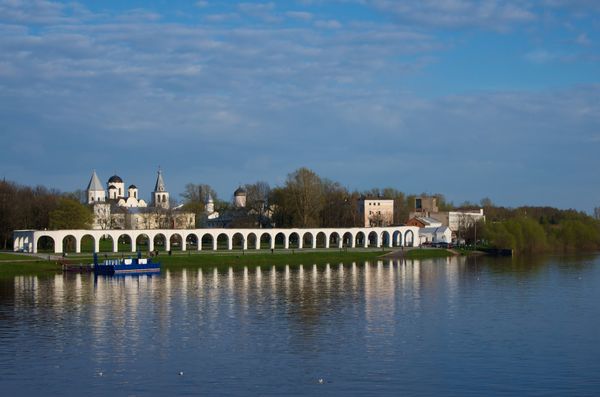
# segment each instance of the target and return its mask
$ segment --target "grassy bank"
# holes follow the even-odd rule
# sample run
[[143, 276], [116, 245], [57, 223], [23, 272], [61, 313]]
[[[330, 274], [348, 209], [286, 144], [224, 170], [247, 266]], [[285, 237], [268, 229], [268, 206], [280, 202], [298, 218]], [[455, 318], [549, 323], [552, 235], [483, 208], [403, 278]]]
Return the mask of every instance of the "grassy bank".
[[450, 251], [445, 249], [437, 248], [427, 248], [425, 249], [414, 249], [407, 251], [404, 255], [405, 258], [410, 259], [425, 259], [447, 257], [455, 255]]
[[15, 262], [6, 262], [0, 263], [0, 278], [11, 278], [16, 276], [33, 275], [42, 276], [62, 273], [62, 267], [54, 261], [49, 261], [41, 260], [39, 261]]
[[[355, 249], [341, 250], [333, 249], [323, 250], [275, 250], [272, 254], [269, 250], [261, 251], [203, 251], [175, 252], [170, 256], [162, 252], [155, 260], [159, 261], [164, 269], [175, 269], [187, 267], [204, 268], [216, 268], [240, 267], [300, 265], [318, 265], [372, 261], [376, 260], [390, 251]], [[61, 271], [61, 266], [55, 261], [41, 260], [33, 261], [31, 257], [5, 253], [11, 258], [0, 263], [0, 277], [13, 277], [17, 275], [37, 275], [57, 273]], [[450, 251], [443, 249], [428, 248], [407, 250], [403, 254], [406, 259], [425, 259], [445, 257], [453, 255]], [[69, 254], [65, 259], [72, 263], [92, 263], [92, 254]], [[132, 253], [101, 253], [98, 259], [110, 258], [129, 257], [136, 255]], [[12, 258], [16, 262], [10, 262]], [[24, 259], [28, 261], [16, 261]]]
[[[324, 265], [328, 263], [345, 263], [375, 260], [388, 251], [374, 250], [349, 250], [345, 251], [335, 250], [301, 251], [295, 250], [276, 250], [273, 254], [269, 251], [251, 252], [230, 251], [216, 252], [177, 252], [170, 256], [162, 252], [155, 260], [159, 261], [164, 269], [174, 269], [188, 267], [206, 268], [221, 267], [263, 266], [308, 265]], [[55, 261], [40, 260], [36, 261], [16, 261], [32, 258], [13, 254], [15, 262], [0, 262], [0, 277], [12, 277], [19, 275], [47, 274], [51, 272], [61, 272], [61, 266]], [[91, 263], [93, 259], [91, 254], [69, 254], [65, 259], [72, 263]], [[107, 258], [130, 257], [136, 254], [111, 253], [106, 255]], [[104, 253], [99, 256], [100, 261], [104, 259]]]

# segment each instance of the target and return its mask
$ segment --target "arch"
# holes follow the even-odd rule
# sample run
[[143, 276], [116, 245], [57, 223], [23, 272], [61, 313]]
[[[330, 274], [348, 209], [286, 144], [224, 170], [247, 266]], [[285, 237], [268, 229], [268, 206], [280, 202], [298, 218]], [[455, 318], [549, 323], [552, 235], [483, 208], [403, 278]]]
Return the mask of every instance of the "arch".
[[334, 232], [330, 233], [328, 240], [329, 242], [329, 244], [328, 248], [331, 248], [340, 247], [341, 241], [342, 243], [341, 238], [338, 232]]
[[240, 232], [235, 232], [231, 238], [231, 249], [237, 250], [241, 250], [246, 249], [246, 239], [244, 235]]
[[260, 244], [260, 248], [263, 249], [269, 249], [274, 248], [274, 240], [271, 235], [271, 234], [266, 232], [261, 234], [259, 242]]
[[80, 247], [79, 252], [83, 252], [90, 253], [96, 252], [96, 241], [93, 235], [89, 234], [84, 234], [80, 239], [79, 243]]
[[258, 246], [259, 241], [255, 233], [248, 233], [246, 237], [246, 249], [260, 249], [259, 244]]
[[113, 237], [109, 234], [104, 234], [100, 237], [99, 242], [99, 252], [113, 252], [114, 248], [114, 244]]
[[132, 243], [133, 242], [132, 238], [133, 237], [126, 233], [123, 233], [117, 236], [117, 251], [120, 252], [134, 252], [136, 249]]
[[346, 232], [343, 234], [342, 241], [342, 245], [343, 247], [347, 247], [354, 248], [354, 238], [351, 232]]
[[215, 249], [220, 250], [228, 250], [232, 249], [231, 244], [232, 243], [230, 237], [225, 233], [220, 233], [217, 237], [216, 241], [216, 245]]
[[57, 246], [54, 238], [48, 235], [43, 235], [39, 237], [35, 243], [36, 245], [36, 251], [39, 252], [59, 252], [61, 251], [57, 251]]
[[200, 250], [200, 246], [198, 244], [198, 240], [199, 242], [198, 236], [194, 233], [189, 233], [185, 238], [185, 249], [188, 250]]
[[135, 240], [136, 247], [138, 251], [143, 252], [153, 251], [154, 246], [152, 241], [147, 234], [142, 233], [137, 236]]
[[404, 245], [407, 247], [413, 247], [414, 245], [414, 234], [412, 230], [409, 230], [405, 232], [404, 237]]
[[200, 249], [203, 250], [214, 250], [215, 243], [213, 234], [207, 233], [201, 237], [200, 244]]
[[323, 232], [318, 232], [316, 236], [316, 244], [318, 248], [325, 248], [329, 246], [328, 243], [326, 234]]
[[163, 251], [167, 250], [167, 240], [166, 236], [162, 233], [157, 233], [152, 239], [154, 247], [154, 251]]
[[392, 235], [393, 242], [394, 246], [396, 246], [401, 247], [403, 244], [402, 233], [403, 232], [399, 230], [395, 230]]
[[390, 234], [388, 231], [383, 231], [381, 234], [381, 244], [379, 245], [386, 247], [391, 247], [392, 245]]
[[355, 246], [362, 247], [367, 247], [368, 241], [366, 238], [365, 233], [361, 231], [360, 231], [356, 233], [355, 238]]
[[297, 249], [302, 248], [299, 235], [297, 232], [293, 232], [289, 234], [288, 239], [288, 248], [293, 249]]
[[371, 247], [378, 247], [379, 245], [379, 237], [377, 232], [373, 231], [368, 234], [368, 246]]
[[276, 248], [288, 248], [287, 246], [288, 242], [286, 237], [284, 233], [282, 232], [280, 232], [276, 234], [274, 238]]
[[180, 251], [184, 250], [183, 243], [183, 239], [180, 233], [174, 233], [170, 236], [169, 241], [169, 249], [172, 251]]
[[304, 247], [316, 248], [316, 243], [315, 236], [310, 232], [305, 232], [302, 237], [303, 248]]
[[62, 243], [62, 252], [65, 253], [73, 253], [77, 251], [77, 246], [78, 242], [75, 236], [70, 234], [63, 236]]

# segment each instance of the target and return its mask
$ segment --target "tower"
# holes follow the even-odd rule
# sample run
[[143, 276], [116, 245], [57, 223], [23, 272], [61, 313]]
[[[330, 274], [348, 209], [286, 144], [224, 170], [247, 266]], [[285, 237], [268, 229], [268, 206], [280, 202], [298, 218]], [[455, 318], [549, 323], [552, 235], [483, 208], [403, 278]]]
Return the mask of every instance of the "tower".
[[206, 201], [205, 211], [207, 214], [211, 214], [215, 212], [214, 207], [214, 201], [211, 194], [209, 192], [207, 203]]
[[237, 208], [245, 208], [246, 204], [246, 190], [242, 187], [240, 186], [235, 190], [234, 195], [234, 206]]
[[[113, 196], [108, 197], [112, 199], [116, 199], [120, 197], [124, 197], [125, 193], [124, 188], [124, 183], [122, 179], [118, 175], [114, 175], [109, 178], [107, 185], [109, 189], [109, 190], [114, 190], [113, 195]], [[114, 189], [111, 189], [111, 187], [114, 187]]]
[[152, 198], [152, 204], [154, 207], [158, 207], [166, 209], [169, 209], [169, 193], [166, 191], [164, 182], [160, 168], [159, 167], [157, 179], [154, 191], [152, 193], [153, 197]]
[[94, 170], [86, 191], [87, 192], [88, 204], [91, 204], [99, 202], [104, 202], [106, 197], [106, 193], [95, 171]]

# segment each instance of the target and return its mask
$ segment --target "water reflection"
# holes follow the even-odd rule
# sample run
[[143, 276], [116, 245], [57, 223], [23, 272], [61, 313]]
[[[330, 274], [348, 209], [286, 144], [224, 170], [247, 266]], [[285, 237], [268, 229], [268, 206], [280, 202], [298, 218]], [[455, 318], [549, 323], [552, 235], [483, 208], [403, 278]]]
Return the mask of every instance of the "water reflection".
[[[359, 368], [367, 363], [392, 380], [400, 367], [409, 373], [419, 366], [431, 365], [420, 358], [436, 352], [460, 353], [474, 362], [485, 357], [479, 350], [467, 350], [472, 346], [506, 346], [486, 336], [501, 329], [504, 339], [515, 331], [499, 320], [523, 312], [524, 317], [518, 319], [520, 326], [535, 329], [531, 312], [544, 310], [546, 303], [554, 302], [553, 310], [560, 310], [566, 303], [556, 300], [555, 291], [558, 285], [571, 300], [583, 291], [597, 294], [592, 280], [599, 281], [597, 259], [588, 257], [575, 261], [575, 267], [568, 267], [569, 261], [544, 262], [521, 259], [498, 259], [456, 257], [442, 260], [381, 260], [364, 263], [336, 263], [313, 265], [229, 268], [166, 270], [159, 276], [96, 277], [89, 274], [69, 274], [50, 277], [22, 276], [0, 282], [0, 351], [5, 358], [23, 351], [39, 351], [56, 372], [26, 354], [17, 364], [24, 368], [42, 369], [58, 383], [65, 380], [64, 371], [102, 371], [112, 375], [106, 382], [123, 386], [136, 379], [148, 379], [151, 384], [173, 382], [151, 364], [204, 369], [207, 374], [223, 376], [233, 364], [240, 366], [240, 372], [230, 376], [249, 382], [247, 375], [273, 361], [273, 369], [281, 370], [280, 361], [292, 367], [301, 363], [307, 368]], [[598, 314], [583, 298], [569, 305], [590, 320]], [[0, 364], [0, 378], [8, 374], [8, 364]], [[598, 341], [585, 334], [587, 346]], [[448, 370], [426, 367], [430, 373]], [[598, 325], [592, 321], [585, 329]], [[569, 330], [560, 328], [565, 336]]]

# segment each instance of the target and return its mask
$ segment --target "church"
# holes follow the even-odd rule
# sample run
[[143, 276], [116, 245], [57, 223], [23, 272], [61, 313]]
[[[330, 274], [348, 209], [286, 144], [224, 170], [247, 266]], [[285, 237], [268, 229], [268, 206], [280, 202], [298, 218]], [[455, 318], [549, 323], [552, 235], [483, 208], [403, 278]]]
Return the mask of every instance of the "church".
[[129, 185], [126, 192], [124, 180], [117, 175], [111, 176], [107, 181], [105, 189], [97, 174], [94, 170], [86, 191], [88, 204], [92, 207], [94, 216], [93, 229], [161, 229], [165, 228], [178, 229], [195, 228], [196, 221], [194, 213], [182, 211], [179, 207], [171, 208], [169, 194], [166, 189], [161, 169], [159, 169], [154, 190], [151, 195], [151, 202], [148, 206], [145, 200], [140, 198], [138, 188], [133, 184]]

